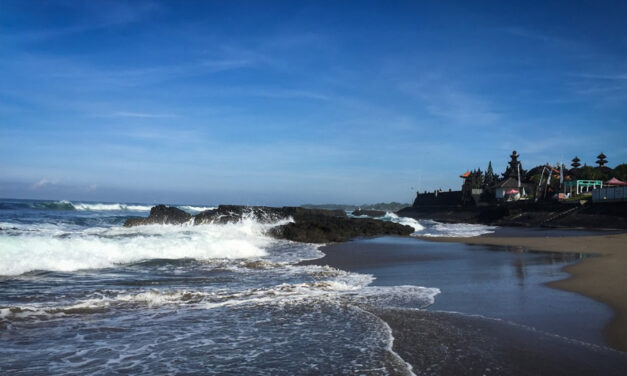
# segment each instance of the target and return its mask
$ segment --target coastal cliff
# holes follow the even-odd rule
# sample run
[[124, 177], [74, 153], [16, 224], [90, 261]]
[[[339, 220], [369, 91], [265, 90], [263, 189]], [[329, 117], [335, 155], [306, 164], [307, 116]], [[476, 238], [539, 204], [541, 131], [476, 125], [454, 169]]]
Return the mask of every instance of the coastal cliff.
[[[163, 205], [157, 205], [151, 209], [149, 216], [145, 218], [135, 217], [128, 219], [123, 226], [128, 227], [156, 224], [179, 224], [190, 223], [194, 225], [213, 223], [223, 224], [237, 222], [245, 218], [250, 218], [262, 223], [278, 223], [268, 231], [268, 235], [278, 239], [283, 239], [301, 242], [314, 243], [343, 242], [356, 237], [367, 237], [387, 235], [397, 235], [404, 236], [412, 234], [415, 230], [410, 226], [368, 218], [349, 218], [343, 210], [310, 209], [299, 207], [273, 207], [255, 206], [221, 205], [215, 209], [205, 211], [193, 216], [180, 209]], [[291, 219], [290, 223], [279, 223], [285, 219]]]

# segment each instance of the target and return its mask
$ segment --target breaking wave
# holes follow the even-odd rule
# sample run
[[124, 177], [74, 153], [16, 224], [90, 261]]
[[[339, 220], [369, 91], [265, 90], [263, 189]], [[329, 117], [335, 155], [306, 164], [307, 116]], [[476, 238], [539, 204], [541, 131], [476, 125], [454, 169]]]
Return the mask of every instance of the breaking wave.
[[141, 205], [123, 204], [119, 203], [110, 204], [98, 203], [93, 204], [81, 203], [71, 204], [76, 210], [93, 211], [150, 211], [151, 206]]
[[[476, 224], [454, 223], [456, 224], [442, 223], [431, 220], [417, 219], [406, 217], [400, 217], [396, 214], [391, 212], [386, 212], [385, 216], [377, 217], [376, 219], [407, 225], [413, 227], [415, 231], [411, 236], [445, 237], [473, 237], [493, 233], [497, 226], [491, 226]], [[359, 216], [363, 218], [368, 216]]]
[[327, 267], [315, 266], [308, 266], [302, 273], [316, 274], [317, 269], [327, 268], [327, 279], [314, 282], [292, 283], [283, 283], [278, 285], [240, 290], [216, 290], [212, 291], [194, 290], [159, 290], [155, 289], [139, 291], [111, 290], [101, 290], [84, 299], [72, 302], [52, 304], [50, 302], [0, 307], [0, 320], [24, 319], [38, 317], [53, 317], [63, 315], [92, 314], [117, 309], [128, 309], [146, 307], [150, 308], [183, 306], [202, 309], [212, 309], [224, 307], [233, 307], [271, 305], [300, 304], [323, 302], [351, 304], [372, 308], [403, 308], [409, 306], [413, 308], [423, 308], [433, 304], [436, 296], [440, 293], [440, 289], [408, 285], [404, 286], [368, 286], [374, 279], [371, 275], [351, 273]]
[[407, 217], [400, 217], [394, 213], [390, 212], [386, 212], [386, 213], [383, 217], [379, 217], [379, 219], [410, 226], [414, 228], [415, 232], [420, 232], [418, 231], [424, 230], [424, 226], [417, 220]]
[[137, 204], [111, 203], [85, 203], [79, 202], [75, 203], [67, 200], [62, 200], [58, 201], [43, 201], [21, 202], [4, 202], [0, 205], [0, 209], [34, 209], [38, 210], [83, 211], [120, 211], [124, 212], [128, 211], [137, 212], [146, 212], [150, 210], [152, 206]]
[[[4, 202], [0, 204], [0, 210], [5, 209], [25, 209], [48, 210], [73, 211], [83, 211], [106, 212], [110, 211], [127, 212], [148, 212], [153, 207], [149, 205], [121, 203], [96, 203], [74, 202], [63, 200], [57, 201], [37, 201], [25, 203], [26, 202]], [[218, 207], [212, 206], [179, 205], [178, 208], [192, 214], [196, 214], [203, 211], [216, 209]]]
[[196, 214], [205, 211], [210, 210], [217, 209], [217, 207], [194, 206], [186, 205], [182, 205], [184, 206], [177, 206], [178, 208], [191, 213], [192, 214]]
[[490, 226], [478, 224], [452, 223], [442, 223], [434, 221], [428, 221], [432, 222], [426, 227], [424, 231], [418, 233], [417, 235], [429, 237], [474, 237], [492, 233], [494, 233], [496, 226]]
[[60, 271], [72, 271], [86, 269], [102, 268], [149, 259], [171, 259], [190, 258], [202, 260], [251, 258], [265, 256], [267, 247], [278, 242], [264, 234], [269, 228], [280, 223], [262, 224], [245, 217], [241, 222], [227, 224], [185, 225], [154, 225], [129, 228], [121, 227], [99, 228], [78, 228], [45, 224], [33, 226], [22, 225], [12, 227], [10, 232], [3, 232], [0, 236], [0, 275], [16, 275], [35, 270]]

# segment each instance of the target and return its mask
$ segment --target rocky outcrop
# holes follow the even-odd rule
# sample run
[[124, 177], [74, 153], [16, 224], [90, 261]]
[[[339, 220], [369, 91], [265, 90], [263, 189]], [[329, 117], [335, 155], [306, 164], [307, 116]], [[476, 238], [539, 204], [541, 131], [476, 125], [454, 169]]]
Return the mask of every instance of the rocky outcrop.
[[311, 215], [294, 222], [272, 228], [269, 233], [274, 237], [284, 239], [301, 242], [316, 243], [341, 242], [349, 240], [356, 237], [367, 237], [387, 235], [409, 235], [415, 231], [413, 227], [390, 222], [372, 219], [352, 218], [345, 218], [329, 216]]
[[357, 216], [362, 216], [364, 215], [372, 217], [381, 217], [385, 215], [386, 213], [385, 211], [375, 210], [359, 209], [352, 211], [352, 215]]
[[139, 225], [160, 224], [181, 224], [189, 221], [193, 217], [188, 213], [175, 207], [168, 207], [164, 205], [157, 205], [151, 209], [149, 216], [146, 218], [137, 218], [139, 217], [130, 218], [125, 222], [124, 227], [130, 227]]
[[296, 221], [305, 219], [313, 215], [339, 217], [347, 218], [346, 213], [342, 210], [333, 210], [309, 209], [298, 207], [275, 207], [257, 206], [251, 207], [235, 205], [221, 205], [216, 209], [210, 210], [202, 212], [195, 216], [194, 220], [194, 224], [218, 223], [221, 224], [236, 222], [244, 218], [250, 218], [262, 223], [269, 223], [276, 222], [282, 219], [291, 218]]
[[300, 207], [251, 207], [231, 205], [221, 205], [216, 209], [205, 211], [193, 216], [177, 208], [160, 205], [152, 208], [148, 218], [130, 218], [124, 223], [127, 227], [150, 224], [181, 224], [192, 220], [195, 225], [212, 223], [223, 224], [236, 222], [248, 217], [262, 223], [276, 223], [283, 219], [291, 218], [294, 222], [273, 227], [269, 231], [269, 235], [277, 238], [302, 242], [317, 243], [337, 242], [344, 241], [357, 237], [367, 237], [385, 235], [409, 235], [414, 231], [413, 227], [373, 219], [349, 218], [343, 210], [308, 209]]

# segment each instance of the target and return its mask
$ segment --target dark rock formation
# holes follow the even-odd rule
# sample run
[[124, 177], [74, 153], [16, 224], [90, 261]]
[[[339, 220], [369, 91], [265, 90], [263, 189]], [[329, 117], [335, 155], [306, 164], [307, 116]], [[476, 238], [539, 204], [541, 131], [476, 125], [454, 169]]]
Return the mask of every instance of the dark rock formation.
[[276, 226], [270, 229], [269, 234], [276, 238], [303, 242], [316, 243], [336, 242], [345, 241], [355, 237], [365, 237], [385, 235], [409, 235], [414, 231], [413, 227], [373, 219], [349, 218], [343, 210], [308, 209], [300, 207], [283, 207], [279, 208], [267, 207], [251, 207], [231, 205], [221, 205], [216, 209], [204, 211], [193, 217], [180, 209], [160, 205], [152, 208], [148, 218], [131, 218], [126, 221], [125, 227], [150, 224], [182, 224], [193, 218], [194, 225], [212, 223], [223, 224], [236, 222], [248, 217], [263, 223], [275, 223], [283, 219], [290, 218], [295, 222]]
[[168, 207], [164, 205], [157, 205], [151, 209], [149, 216], [146, 218], [130, 218], [125, 222], [124, 227], [130, 227], [139, 225], [158, 224], [181, 224], [188, 221], [193, 217], [188, 213], [175, 207]]
[[234, 205], [221, 205], [216, 209], [202, 212], [195, 216], [193, 224], [216, 223], [222, 224], [236, 222], [244, 218], [249, 217], [259, 222], [266, 223], [276, 222], [282, 219], [291, 218], [296, 221], [301, 220], [313, 215], [340, 217], [346, 218], [346, 213], [342, 210], [307, 209], [300, 207], [279, 207], [281, 208], [260, 206], [251, 207]]
[[275, 227], [270, 230], [271, 235], [278, 238], [301, 242], [316, 243], [339, 242], [346, 241], [352, 238], [359, 237], [367, 237], [387, 235], [409, 235], [415, 231], [413, 227], [390, 222], [372, 219], [354, 218], [344, 218], [331, 216], [317, 215], [314, 214], [291, 223]]
[[352, 214], [356, 216], [360, 216], [364, 215], [372, 217], [381, 217], [385, 215], [386, 213], [385, 211], [375, 210], [359, 209], [352, 211]]

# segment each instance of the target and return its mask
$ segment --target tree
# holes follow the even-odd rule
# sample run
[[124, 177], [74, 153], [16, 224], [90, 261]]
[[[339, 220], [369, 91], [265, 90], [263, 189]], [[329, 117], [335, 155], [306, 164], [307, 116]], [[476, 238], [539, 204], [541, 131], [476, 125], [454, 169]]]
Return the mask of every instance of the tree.
[[495, 184], [497, 179], [497, 175], [494, 173], [492, 165], [490, 160], [487, 170], [484, 175], [484, 185], [489, 187], [494, 185]]
[[613, 169], [613, 177], [615, 177], [620, 180], [625, 181], [627, 181], [627, 164], [624, 163], [617, 166]]
[[609, 162], [606, 160], [606, 156], [602, 153], [597, 156], [597, 159], [596, 163], [600, 166], [598, 167], [602, 167]]
[[477, 169], [471, 174], [472, 178], [472, 188], [478, 189], [483, 187], [484, 182], [483, 175], [480, 169]]
[[588, 166], [584, 165], [579, 172], [577, 178], [581, 180], [602, 180], [603, 178], [601, 171], [597, 168], [591, 167], [593, 166]]
[[576, 168], [580, 167], [580, 160], [576, 155], [572, 160], [571, 166], [576, 169]]

